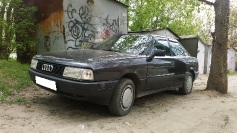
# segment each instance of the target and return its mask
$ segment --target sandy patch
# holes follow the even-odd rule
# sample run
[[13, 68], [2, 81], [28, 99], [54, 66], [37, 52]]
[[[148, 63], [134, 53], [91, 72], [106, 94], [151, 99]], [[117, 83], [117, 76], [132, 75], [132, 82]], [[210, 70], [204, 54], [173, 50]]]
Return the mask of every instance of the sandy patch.
[[107, 107], [89, 103], [72, 100], [52, 94], [42, 90], [34, 91], [36, 90], [25, 90], [25, 96], [32, 102], [27, 106], [11, 105], [0, 104], [0, 133], [9, 133], [13, 132], [26, 133], [66, 133], [118, 133], [156, 133], [160, 132], [179, 133], [198, 133], [202, 132], [215, 133], [233, 133], [237, 131], [237, 76], [229, 76], [229, 94], [225, 95], [222, 95], [214, 91], [203, 91], [205, 88], [207, 80], [207, 76], [201, 75], [194, 84], [194, 90], [192, 94], [185, 96], [179, 95], [173, 92], [167, 92], [155, 94], [137, 99], [130, 114], [124, 117], [115, 117], [109, 114]]

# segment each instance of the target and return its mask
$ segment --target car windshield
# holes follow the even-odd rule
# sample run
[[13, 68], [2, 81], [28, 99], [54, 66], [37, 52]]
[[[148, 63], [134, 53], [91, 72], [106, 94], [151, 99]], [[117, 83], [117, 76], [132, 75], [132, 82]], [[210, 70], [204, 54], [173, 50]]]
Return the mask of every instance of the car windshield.
[[121, 53], [134, 54], [138, 55], [143, 53], [147, 48], [149, 46], [149, 42], [151, 42], [151, 38], [147, 36], [141, 35], [126, 35], [118, 36], [118, 35], [110, 38], [105, 41], [100, 43], [96, 43], [93, 48], [94, 49], [101, 50], [112, 51]]

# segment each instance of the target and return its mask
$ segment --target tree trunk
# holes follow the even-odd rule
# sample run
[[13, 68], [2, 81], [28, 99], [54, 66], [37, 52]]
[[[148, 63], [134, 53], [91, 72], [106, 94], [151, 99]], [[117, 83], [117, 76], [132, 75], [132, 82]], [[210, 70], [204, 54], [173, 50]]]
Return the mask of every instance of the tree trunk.
[[227, 51], [228, 35], [229, 15], [229, 0], [218, 0], [214, 3], [215, 15], [215, 32], [212, 34], [213, 38], [212, 57], [210, 74], [208, 80], [207, 86], [207, 90], [216, 90], [221, 93], [225, 94], [228, 92], [228, 88], [227, 69]]
[[[5, 12], [6, 2], [4, 1], [2, 1], [2, 4], [0, 8], [0, 21], [3, 21], [4, 20], [4, 16]], [[3, 34], [3, 25], [0, 24], [0, 46], [2, 44]]]
[[14, 34], [13, 36], [12, 27], [12, 20], [13, 22], [12, 17], [12, 12], [13, 6], [12, 8], [13, 3], [11, 0], [10, 2], [7, 9], [6, 14], [6, 24], [7, 24], [4, 30], [5, 32], [4, 31], [5, 35], [5, 44], [4, 42], [6, 49], [5, 53], [6, 52], [7, 59], [8, 59], [11, 52], [11, 44], [12, 46], [11, 42], [13, 38]]
[[[4, 29], [3, 25], [0, 24], [0, 59], [8, 59], [8, 55], [7, 53], [8, 49], [4, 42], [5, 42], [3, 29]], [[5, 9], [7, 4], [6, 1], [2, 1], [2, 4], [0, 8], [0, 22], [1, 20], [4, 24], [5, 18]]]

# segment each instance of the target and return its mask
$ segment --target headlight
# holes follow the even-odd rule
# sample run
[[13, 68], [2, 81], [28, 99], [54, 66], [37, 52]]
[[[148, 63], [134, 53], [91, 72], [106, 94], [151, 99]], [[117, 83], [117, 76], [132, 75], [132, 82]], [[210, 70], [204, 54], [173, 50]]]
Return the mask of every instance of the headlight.
[[34, 69], [36, 69], [38, 62], [38, 60], [33, 59], [32, 58], [30, 67]]
[[94, 80], [94, 78], [93, 71], [90, 69], [85, 69], [70, 67], [65, 67], [65, 69], [63, 75], [65, 77], [73, 78], [81, 80]]

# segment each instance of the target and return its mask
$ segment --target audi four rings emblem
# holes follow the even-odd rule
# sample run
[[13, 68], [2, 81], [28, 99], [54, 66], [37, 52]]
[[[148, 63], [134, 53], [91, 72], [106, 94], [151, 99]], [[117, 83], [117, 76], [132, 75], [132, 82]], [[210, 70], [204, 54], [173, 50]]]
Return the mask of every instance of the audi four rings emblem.
[[53, 65], [43, 64], [42, 66], [42, 70], [50, 72], [52, 72], [53, 68]]

